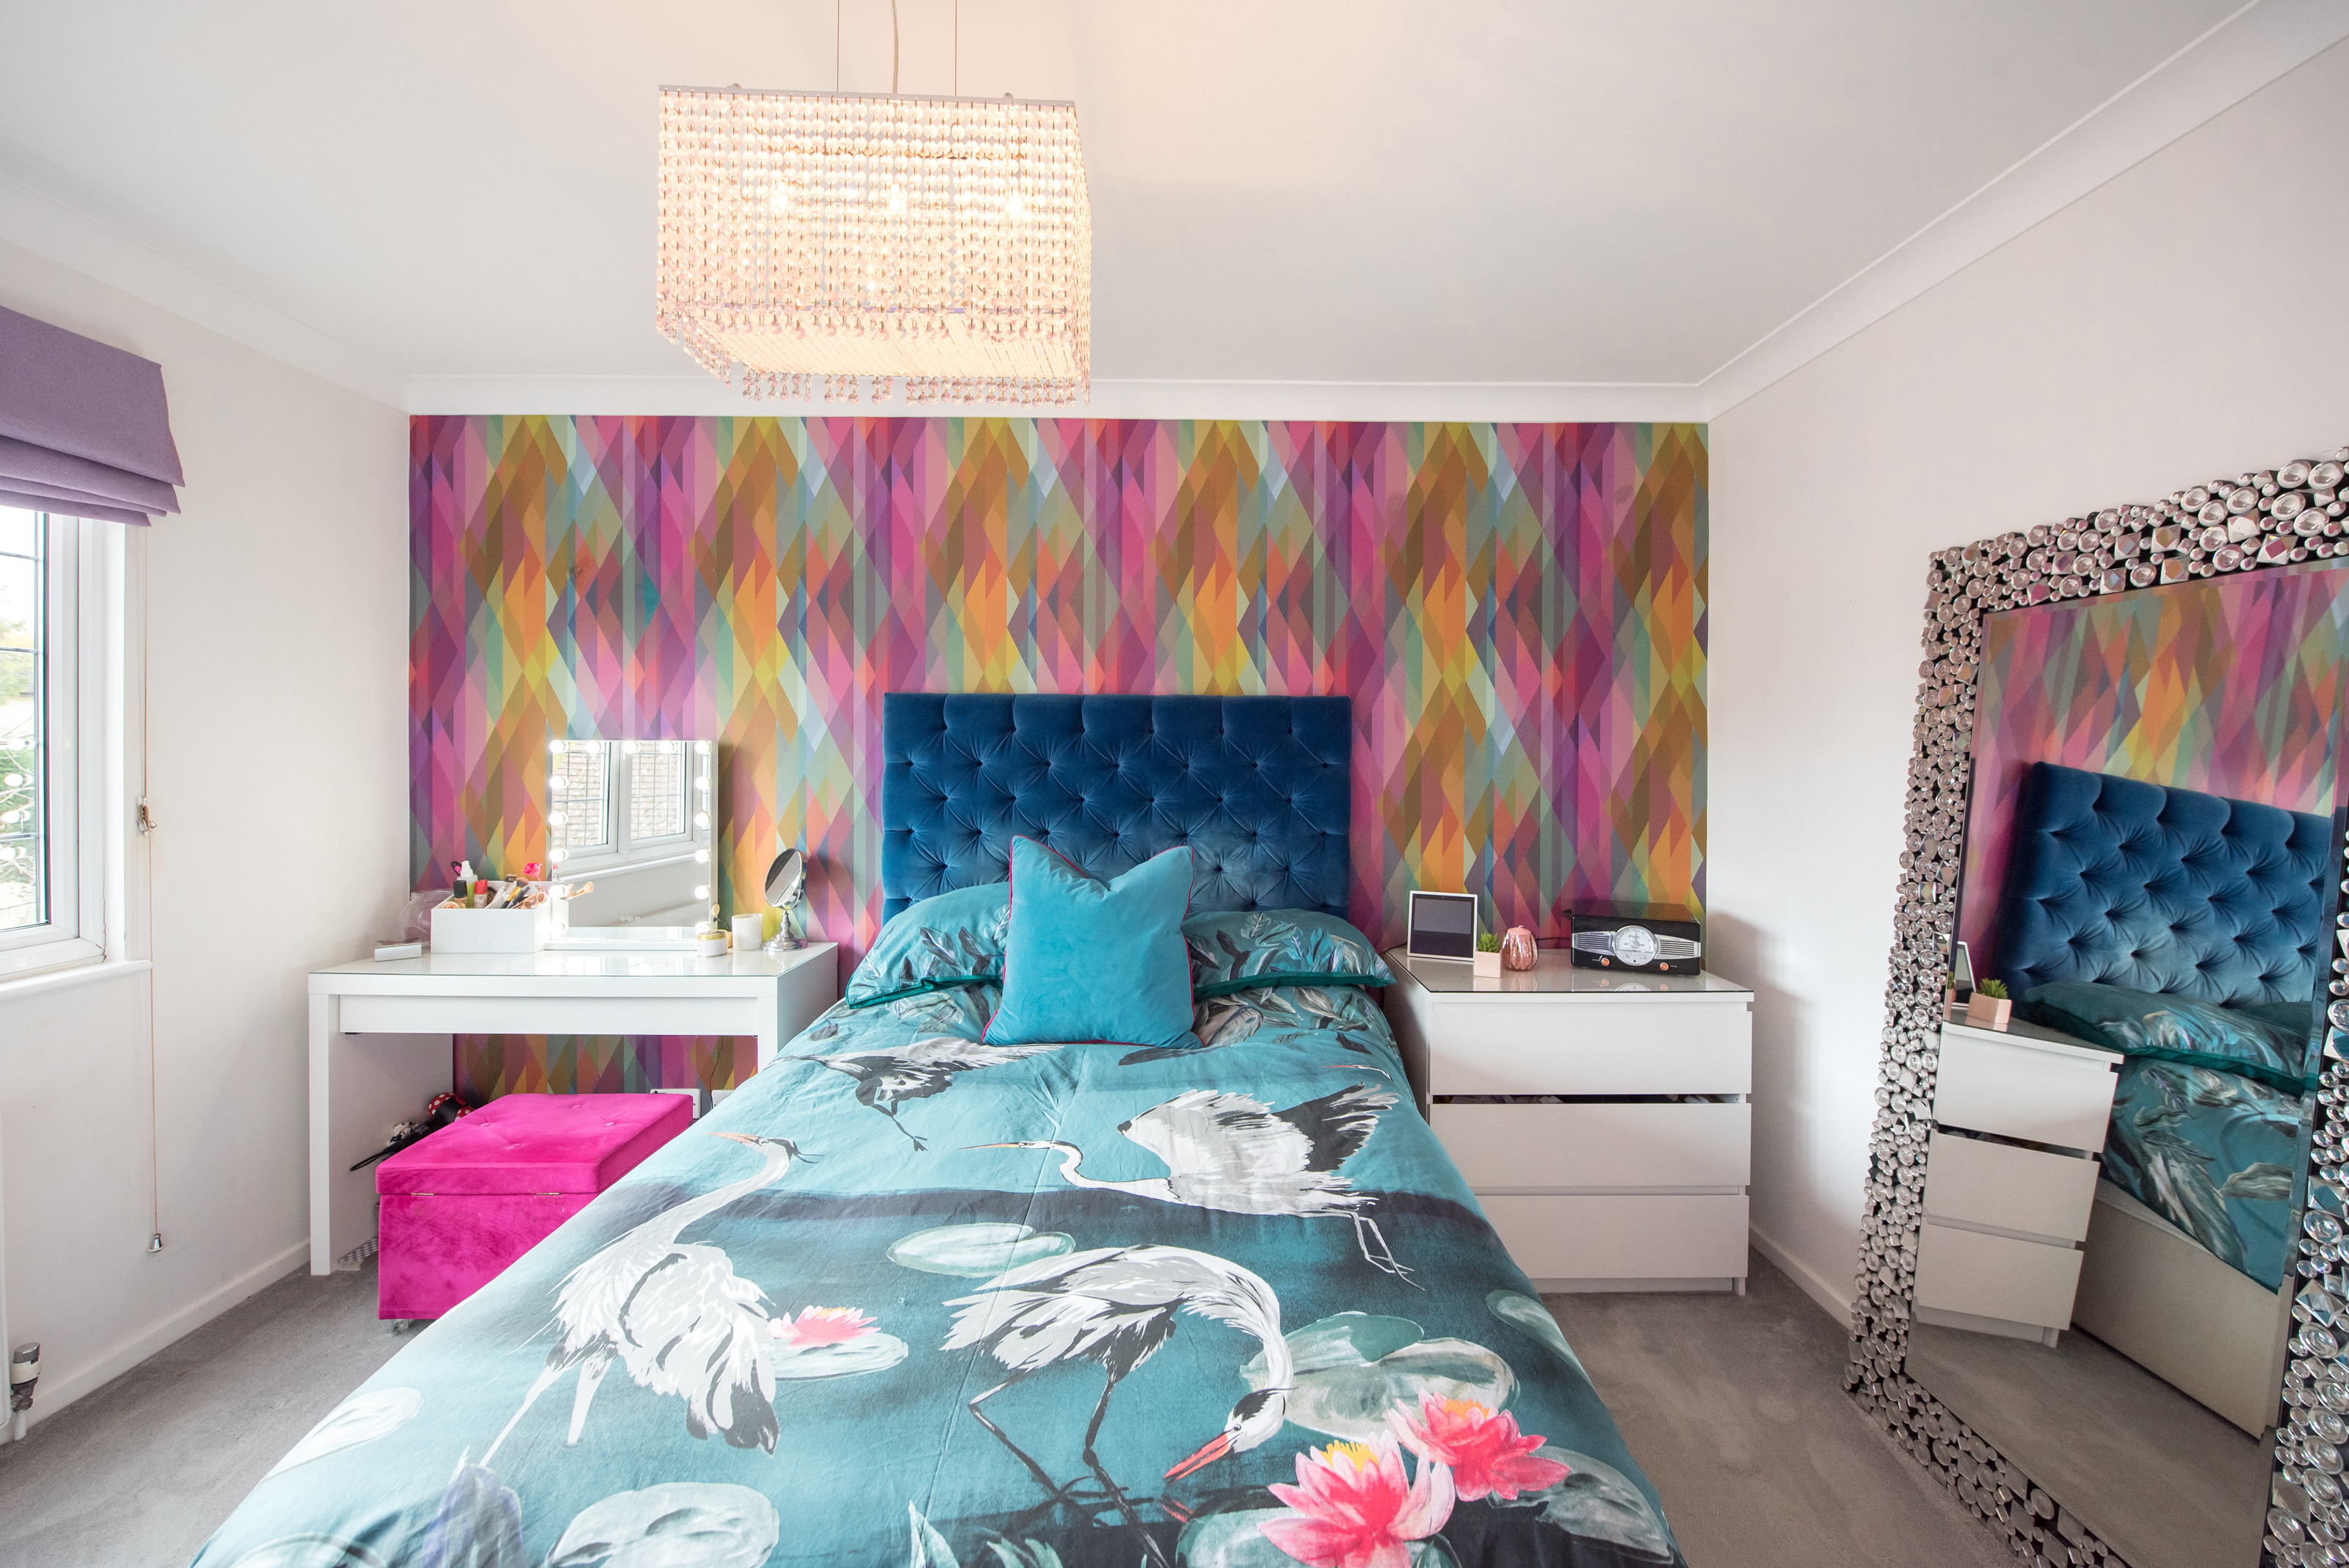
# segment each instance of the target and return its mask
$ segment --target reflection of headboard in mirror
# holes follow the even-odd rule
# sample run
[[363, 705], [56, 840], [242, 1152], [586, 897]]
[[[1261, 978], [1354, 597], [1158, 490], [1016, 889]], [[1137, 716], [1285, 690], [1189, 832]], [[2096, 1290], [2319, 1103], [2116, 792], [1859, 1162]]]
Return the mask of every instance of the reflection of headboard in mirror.
[[1307, 909], [1343, 917], [1349, 902], [1351, 703], [1347, 697], [955, 695], [885, 693], [882, 873], [885, 919], [920, 897], [1006, 878], [1011, 837], [1032, 836], [1096, 876], [1112, 877], [1177, 844], [1195, 850], [1195, 909]]
[[2313, 992], [2326, 957], [2323, 924], [2331, 826], [2328, 817], [2039, 762], [2028, 768], [2016, 799], [2012, 848], [1997, 914], [1991, 970], [2019, 998], [2034, 985], [2061, 981], [2103, 981], [2136, 990], [2225, 1003], [2304, 1001]]
[[572, 884], [593, 883], [593, 889], [560, 905], [568, 927], [688, 927], [716, 916], [712, 895], [715, 748], [709, 741], [556, 739], [549, 742], [546, 786], [549, 860], [554, 875]]

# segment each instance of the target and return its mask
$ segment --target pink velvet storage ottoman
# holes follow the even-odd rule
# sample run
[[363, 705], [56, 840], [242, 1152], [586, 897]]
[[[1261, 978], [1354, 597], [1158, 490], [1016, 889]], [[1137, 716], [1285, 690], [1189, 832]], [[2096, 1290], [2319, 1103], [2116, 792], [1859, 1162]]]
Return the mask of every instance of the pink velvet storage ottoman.
[[379, 1317], [386, 1319], [437, 1319], [498, 1274], [595, 1196], [688, 1127], [691, 1117], [688, 1099], [667, 1094], [515, 1095], [496, 1099], [382, 1161], [376, 1175], [379, 1199]]

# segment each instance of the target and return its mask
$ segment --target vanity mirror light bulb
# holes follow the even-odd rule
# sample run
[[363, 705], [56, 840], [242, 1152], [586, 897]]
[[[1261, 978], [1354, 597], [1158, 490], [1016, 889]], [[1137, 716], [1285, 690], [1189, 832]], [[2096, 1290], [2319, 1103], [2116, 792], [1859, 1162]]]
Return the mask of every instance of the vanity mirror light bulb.
[[561, 846], [551, 847], [548, 853], [548, 861], [550, 865], [559, 865], [565, 857], [566, 851]]
[[695, 742], [695, 750], [698, 754], [706, 755], [709, 753], [709, 742], [705, 741]]
[[637, 750], [637, 743], [633, 741], [624, 741], [619, 743], [621, 755], [634, 755]]
[[696, 813], [695, 821], [695, 826], [701, 828], [708, 828], [710, 824], [710, 818], [708, 811], [701, 811]]
[[707, 864], [709, 859], [709, 852], [705, 849], [697, 849], [694, 853], [694, 858], [698, 864]]
[[709, 888], [706, 885], [699, 885], [695, 888], [694, 896], [697, 899], [703, 899], [709, 897]]

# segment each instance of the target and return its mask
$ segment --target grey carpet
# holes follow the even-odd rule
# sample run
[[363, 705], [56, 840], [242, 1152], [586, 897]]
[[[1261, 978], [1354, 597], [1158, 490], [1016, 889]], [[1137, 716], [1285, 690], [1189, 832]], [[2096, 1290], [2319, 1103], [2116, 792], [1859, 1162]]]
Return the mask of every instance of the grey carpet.
[[[1663, 1501], [1693, 1568], [2007, 1568], [2013, 1562], [1993, 1536], [1876, 1428], [1840, 1390], [1847, 1332], [1758, 1257], [1748, 1297], [1673, 1294], [1552, 1297], [1549, 1302]], [[295, 1273], [36, 1427], [26, 1443], [0, 1446], [0, 1562], [16, 1568], [180, 1568], [279, 1457], [402, 1344], [376, 1320], [374, 1272], [320, 1279]]]
[[0, 1445], [0, 1563], [14, 1568], [181, 1568], [262, 1477], [305, 1433], [405, 1343], [377, 1319], [376, 1275], [371, 1268], [319, 1279], [300, 1272], [276, 1282], [102, 1387], [34, 1425], [24, 1442]]
[[1848, 1332], [1760, 1257], [1754, 1256], [1747, 1297], [1689, 1294], [1578, 1295], [1545, 1297], [1662, 1501], [1692, 1568], [2011, 1568], [2014, 1562], [1997, 1537], [1881, 1431], [1842, 1390]]

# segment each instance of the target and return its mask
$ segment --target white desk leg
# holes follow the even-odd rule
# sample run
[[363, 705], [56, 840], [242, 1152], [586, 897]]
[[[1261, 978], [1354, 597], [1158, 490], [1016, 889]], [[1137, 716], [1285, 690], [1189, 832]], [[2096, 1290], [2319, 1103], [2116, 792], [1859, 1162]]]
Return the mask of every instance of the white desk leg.
[[778, 985], [772, 1007], [762, 1006], [759, 1011], [756, 1041], [756, 1070], [763, 1072], [777, 1055], [781, 1043], [784, 1002], [783, 989]]
[[335, 1260], [332, 1231], [333, 1186], [331, 1171], [331, 1050], [339, 1028], [339, 997], [314, 992], [309, 998], [309, 1147], [310, 1271], [315, 1276], [333, 1273]]

